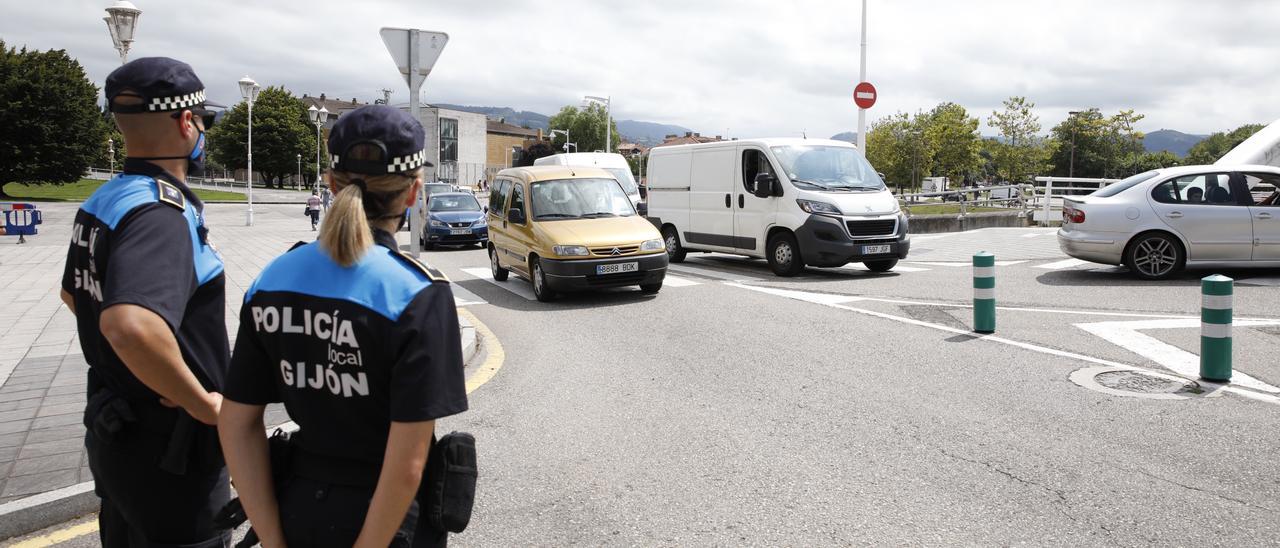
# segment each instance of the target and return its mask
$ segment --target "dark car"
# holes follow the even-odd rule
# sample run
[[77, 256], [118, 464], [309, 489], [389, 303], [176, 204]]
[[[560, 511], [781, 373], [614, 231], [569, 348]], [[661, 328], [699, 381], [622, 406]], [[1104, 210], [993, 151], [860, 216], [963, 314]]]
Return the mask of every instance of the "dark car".
[[476, 244], [486, 244], [488, 240], [488, 229], [485, 213], [473, 194], [460, 192], [434, 192], [429, 197], [426, 210], [427, 222], [421, 239], [422, 247], [429, 250], [438, 245], [451, 245], [466, 246]]

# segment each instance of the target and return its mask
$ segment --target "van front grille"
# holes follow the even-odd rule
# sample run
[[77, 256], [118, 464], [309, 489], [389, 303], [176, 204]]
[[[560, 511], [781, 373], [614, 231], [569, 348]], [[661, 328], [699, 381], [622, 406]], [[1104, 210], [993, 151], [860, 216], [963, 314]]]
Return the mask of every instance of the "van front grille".
[[[637, 252], [640, 246], [632, 245], [630, 246], [602, 247], [596, 248], [591, 248], [592, 254], [598, 256], [624, 256], [633, 254]], [[616, 248], [617, 253], [613, 252]]]
[[894, 236], [896, 225], [896, 219], [881, 219], [879, 220], [850, 220], [846, 222], [851, 237]]

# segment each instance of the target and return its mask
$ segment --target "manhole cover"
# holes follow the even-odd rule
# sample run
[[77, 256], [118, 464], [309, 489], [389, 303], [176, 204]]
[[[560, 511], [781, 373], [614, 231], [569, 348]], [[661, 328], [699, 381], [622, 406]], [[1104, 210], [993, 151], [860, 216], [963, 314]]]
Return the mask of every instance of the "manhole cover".
[[1095, 381], [1104, 387], [1120, 391], [1142, 394], [1198, 394], [1203, 391], [1195, 382], [1161, 376], [1159, 377], [1136, 371], [1107, 371], [1094, 376]]

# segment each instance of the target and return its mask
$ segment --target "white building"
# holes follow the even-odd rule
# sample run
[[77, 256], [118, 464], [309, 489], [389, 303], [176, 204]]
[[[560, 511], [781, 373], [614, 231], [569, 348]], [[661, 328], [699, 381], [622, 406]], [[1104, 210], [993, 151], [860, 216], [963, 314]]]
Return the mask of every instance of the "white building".
[[[427, 169], [427, 181], [439, 180], [471, 187], [485, 177], [487, 150], [487, 119], [485, 115], [428, 106], [420, 108], [420, 119], [426, 132], [428, 158], [436, 167]], [[407, 104], [401, 108], [408, 110]]]

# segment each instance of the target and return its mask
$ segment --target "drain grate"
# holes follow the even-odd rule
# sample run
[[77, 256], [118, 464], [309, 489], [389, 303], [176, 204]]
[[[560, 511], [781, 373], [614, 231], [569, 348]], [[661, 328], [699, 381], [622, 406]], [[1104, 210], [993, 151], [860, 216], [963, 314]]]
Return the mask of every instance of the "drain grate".
[[1203, 392], [1197, 383], [1192, 381], [1153, 376], [1137, 371], [1108, 371], [1097, 375], [1094, 379], [1098, 384], [1110, 389], [1141, 394], [1199, 394]]

